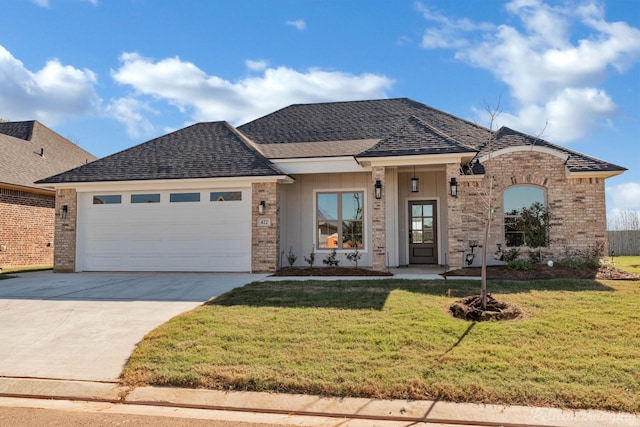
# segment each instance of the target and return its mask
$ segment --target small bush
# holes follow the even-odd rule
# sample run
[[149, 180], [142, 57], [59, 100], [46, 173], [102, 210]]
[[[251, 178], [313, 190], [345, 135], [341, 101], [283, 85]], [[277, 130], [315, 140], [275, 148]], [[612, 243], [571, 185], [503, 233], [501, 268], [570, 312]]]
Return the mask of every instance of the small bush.
[[522, 259], [515, 259], [508, 262], [507, 263], [508, 268], [516, 270], [524, 271], [529, 270], [533, 267], [533, 265], [530, 260]]
[[503, 261], [508, 264], [508, 263], [517, 259], [519, 259], [518, 258], [520, 254], [520, 250], [517, 248], [511, 248], [504, 251], [503, 252]]
[[605, 255], [604, 248], [604, 242], [596, 242], [593, 244], [589, 245], [584, 249], [574, 251], [570, 251], [566, 245], [565, 248], [565, 256], [557, 262], [562, 266], [577, 269], [598, 269], [600, 266], [600, 259]]
[[336, 259], [336, 254], [337, 256], [336, 250], [337, 249], [333, 248], [329, 255], [322, 261], [324, 264], [330, 267], [337, 267], [339, 264], [339, 260]]
[[346, 258], [352, 263], [355, 264], [355, 267], [358, 268], [358, 262], [362, 255], [358, 250], [357, 247], [354, 252], [349, 252], [351, 253], [346, 254]]
[[296, 261], [297, 260], [297, 256], [293, 253], [291, 246], [288, 253], [287, 260], [288, 262], [290, 267], [292, 267]]
[[600, 265], [600, 259], [592, 259], [580, 257], [575, 257], [573, 258], [565, 258], [558, 261], [558, 265], [574, 269], [598, 269]]
[[313, 267], [313, 266], [315, 262], [315, 245], [313, 245], [312, 248], [311, 252], [309, 256], [309, 257], [304, 256], [304, 260], [309, 264], [309, 267]]

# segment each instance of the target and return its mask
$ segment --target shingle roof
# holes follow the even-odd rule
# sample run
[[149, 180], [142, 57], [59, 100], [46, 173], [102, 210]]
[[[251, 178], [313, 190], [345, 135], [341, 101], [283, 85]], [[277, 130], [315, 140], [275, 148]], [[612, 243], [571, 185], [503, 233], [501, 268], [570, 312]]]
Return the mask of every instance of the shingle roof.
[[246, 143], [234, 128], [225, 122], [199, 123], [141, 144], [86, 165], [43, 180], [43, 183], [114, 181], [230, 177], [286, 175], [252, 147]]
[[35, 121], [23, 121], [21, 122], [0, 122], [0, 134], [2, 134], [10, 136], [27, 141], [31, 139], [31, 137]]
[[[572, 172], [614, 171], [623, 171], [628, 169], [623, 167], [597, 159], [549, 142], [514, 130], [507, 127], [503, 127], [496, 131], [494, 151], [500, 149], [512, 146], [525, 145], [535, 145], [550, 148], [568, 155], [566, 163], [567, 168]], [[481, 155], [487, 154], [487, 142], [481, 148]]]
[[238, 127], [240, 131], [258, 144], [277, 144], [288, 143], [359, 140], [366, 139], [382, 139], [390, 135], [399, 127], [404, 125], [409, 117], [414, 116], [463, 144], [475, 144], [487, 134], [488, 130], [472, 123], [406, 98], [308, 104], [295, 104]]
[[472, 147], [466, 146], [419, 119], [415, 116], [410, 116], [406, 123], [398, 128], [371, 148], [357, 155], [357, 157], [372, 157], [401, 156], [421, 154], [469, 153], [478, 152]]
[[10, 122], [0, 123], [0, 183], [26, 187], [44, 189], [45, 187], [34, 183], [39, 180], [54, 174], [94, 161], [96, 157], [35, 120], [24, 122]]
[[[278, 158], [285, 152], [291, 154], [292, 150], [283, 149], [278, 146], [304, 144], [305, 152], [311, 152], [310, 146], [319, 146], [314, 150], [325, 155], [330, 143], [335, 146], [341, 140], [346, 147], [342, 151], [359, 156], [423, 155], [445, 152], [458, 152], [464, 147], [480, 152], [480, 156], [487, 154], [487, 141], [494, 141], [494, 150], [512, 146], [536, 144], [551, 148], [570, 155], [566, 165], [571, 172], [609, 171], [622, 171], [627, 169], [507, 128], [502, 128], [495, 133], [484, 127], [406, 98], [292, 105], [243, 125], [237, 129], [254, 141], [268, 158]], [[378, 144], [356, 153], [357, 140], [378, 140]], [[406, 125], [411, 119], [414, 124]]]

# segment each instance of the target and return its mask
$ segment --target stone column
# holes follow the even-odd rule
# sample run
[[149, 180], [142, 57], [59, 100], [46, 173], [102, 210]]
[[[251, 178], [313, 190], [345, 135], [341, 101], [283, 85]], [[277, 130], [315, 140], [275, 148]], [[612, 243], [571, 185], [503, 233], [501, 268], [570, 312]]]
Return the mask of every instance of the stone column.
[[[75, 189], [58, 189], [56, 192], [55, 207], [55, 226], [54, 249], [54, 271], [65, 273], [75, 272], [76, 268], [76, 252], [77, 230], [77, 194]], [[66, 213], [63, 213], [64, 206], [68, 207]]]
[[[386, 228], [385, 205], [386, 196], [385, 167], [373, 167], [372, 172], [372, 190], [371, 194], [372, 204], [372, 235], [371, 239], [372, 263], [373, 270], [380, 271], [386, 271], [387, 266], [386, 251]], [[381, 199], [375, 199], [375, 182], [380, 179], [382, 186], [382, 195]]]
[[[464, 237], [462, 219], [462, 208], [464, 199], [466, 192], [459, 180], [460, 172], [460, 165], [456, 163], [446, 164], [446, 184], [448, 222], [447, 226], [448, 244], [448, 248], [447, 263], [450, 269], [458, 269], [463, 267], [464, 245]], [[458, 180], [458, 197], [453, 197], [450, 195], [449, 182], [454, 177]]]
[[[270, 183], [252, 183], [252, 255], [251, 266], [252, 272], [275, 272], [278, 268], [279, 264], [280, 238], [280, 204], [278, 186], [276, 182]], [[259, 205], [261, 201], [265, 201], [265, 206], [263, 214], [259, 214]]]

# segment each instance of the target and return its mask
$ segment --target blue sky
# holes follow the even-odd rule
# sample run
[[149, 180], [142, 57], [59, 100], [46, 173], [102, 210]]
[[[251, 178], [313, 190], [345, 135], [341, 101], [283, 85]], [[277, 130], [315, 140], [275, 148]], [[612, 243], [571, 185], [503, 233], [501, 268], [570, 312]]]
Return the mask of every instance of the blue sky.
[[235, 126], [293, 103], [407, 97], [488, 127], [484, 105], [501, 106], [499, 123], [630, 169], [622, 175], [607, 180], [607, 203], [610, 216], [619, 210], [640, 210], [640, 0], [503, 1], [399, 0], [337, 1], [303, 0], [220, 0], [212, 1], [178, 0], [0, 0], [0, 117], [11, 120], [39, 120], [100, 158], [198, 121], [227, 120]]

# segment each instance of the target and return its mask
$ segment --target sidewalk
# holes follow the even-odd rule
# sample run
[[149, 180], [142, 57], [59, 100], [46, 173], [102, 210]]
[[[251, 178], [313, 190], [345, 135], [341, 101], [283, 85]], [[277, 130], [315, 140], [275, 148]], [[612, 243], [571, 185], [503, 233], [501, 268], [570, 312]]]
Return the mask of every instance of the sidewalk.
[[565, 410], [554, 408], [468, 404], [427, 401], [383, 400], [360, 398], [332, 398], [304, 395], [249, 392], [233, 392], [171, 388], [145, 387], [130, 389], [116, 383], [15, 378], [0, 377], [0, 404], [4, 398], [23, 398], [65, 401], [100, 402], [119, 408], [145, 407], [153, 413], [162, 414], [165, 408], [174, 408], [173, 416], [178, 416], [176, 411], [183, 409], [215, 412], [215, 416], [223, 417], [227, 414], [232, 414], [234, 420], [258, 423], [268, 423], [282, 425], [327, 426], [331, 425], [352, 426], [406, 426], [411, 425], [480, 426], [611, 427], [640, 427], [640, 415], [590, 410]]

